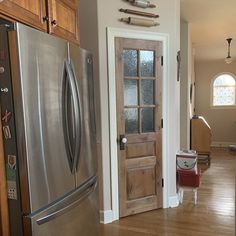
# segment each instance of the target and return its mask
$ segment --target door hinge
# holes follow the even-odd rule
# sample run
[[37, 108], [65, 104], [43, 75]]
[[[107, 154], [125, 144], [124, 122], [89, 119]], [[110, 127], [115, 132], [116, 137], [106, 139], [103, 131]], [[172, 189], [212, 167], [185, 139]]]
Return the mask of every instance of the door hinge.
[[163, 56], [161, 56], [161, 66], [163, 66]]
[[164, 187], [164, 179], [162, 177], [162, 187]]
[[161, 119], [161, 128], [163, 128], [163, 119]]

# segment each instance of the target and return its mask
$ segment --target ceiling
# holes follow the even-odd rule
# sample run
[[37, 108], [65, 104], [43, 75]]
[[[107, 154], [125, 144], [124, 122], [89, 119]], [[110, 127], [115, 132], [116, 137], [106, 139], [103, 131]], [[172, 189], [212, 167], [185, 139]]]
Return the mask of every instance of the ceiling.
[[195, 49], [195, 56], [196, 60], [217, 60], [225, 58], [227, 55], [227, 45], [226, 38], [232, 37], [233, 39], [231, 46], [231, 56], [236, 58], [236, 0], [181, 0], [181, 19], [190, 23], [191, 39], [192, 37], [193, 46]]

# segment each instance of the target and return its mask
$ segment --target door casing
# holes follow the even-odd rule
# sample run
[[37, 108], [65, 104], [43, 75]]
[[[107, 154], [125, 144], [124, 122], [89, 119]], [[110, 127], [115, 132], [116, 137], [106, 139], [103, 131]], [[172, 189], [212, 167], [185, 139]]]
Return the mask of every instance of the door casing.
[[169, 73], [168, 75], [169, 67], [169, 35], [167, 34], [153, 32], [132, 30], [128, 29], [113, 28], [109, 27], [107, 29], [108, 55], [108, 66], [109, 88], [109, 115], [110, 137], [111, 175], [111, 193], [112, 207], [111, 218], [106, 220], [108, 221], [103, 223], [111, 222], [119, 219], [119, 205], [118, 166], [117, 143], [117, 130], [116, 126], [117, 122], [116, 115], [116, 84], [115, 77], [116, 79], [115, 68], [115, 38], [118, 37], [124, 38], [139, 39], [157, 41], [161, 41], [163, 44], [163, 78], [162, 89], [163, 93], [162, 98], [162, 111], [164, 123], [164, 127], [162, 133], [162, 170], [164, 182], [163, 193], [163, 208], [169, 207], [168, 192], [168, 141], [169, 137], [168, 135], [169, 113], [167, 108], [168, 100], [168, 81]]

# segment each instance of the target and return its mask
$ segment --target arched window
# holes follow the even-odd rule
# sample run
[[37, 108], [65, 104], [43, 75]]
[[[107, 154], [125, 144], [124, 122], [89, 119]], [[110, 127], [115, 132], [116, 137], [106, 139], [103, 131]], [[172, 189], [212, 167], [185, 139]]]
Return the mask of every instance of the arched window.
[[231, 106], [235, 105], [236, 86], [236, 82], [234, 77], [230, 74], [224, 73], [226, 74], [222, 74], [216, 77], [213, 82], [213, 98], [212, 105], [215, 106]]

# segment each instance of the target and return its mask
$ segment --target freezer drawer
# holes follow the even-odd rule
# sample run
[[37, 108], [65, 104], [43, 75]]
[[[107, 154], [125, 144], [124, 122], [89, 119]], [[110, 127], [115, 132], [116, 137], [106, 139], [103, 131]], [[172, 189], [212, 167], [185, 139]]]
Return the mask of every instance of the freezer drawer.
[[26, 217], [26, 221], [31, 221], [32, 233], [33, 236], [74, 236], [96, 236], [100, 235], [99, 232], [99, 223], [98, 206], [96, 190], [96, 177], [92, 177], [85, 183], [75, 191], [57, 203], [49, 207], [41, 213], [32, 216]]

